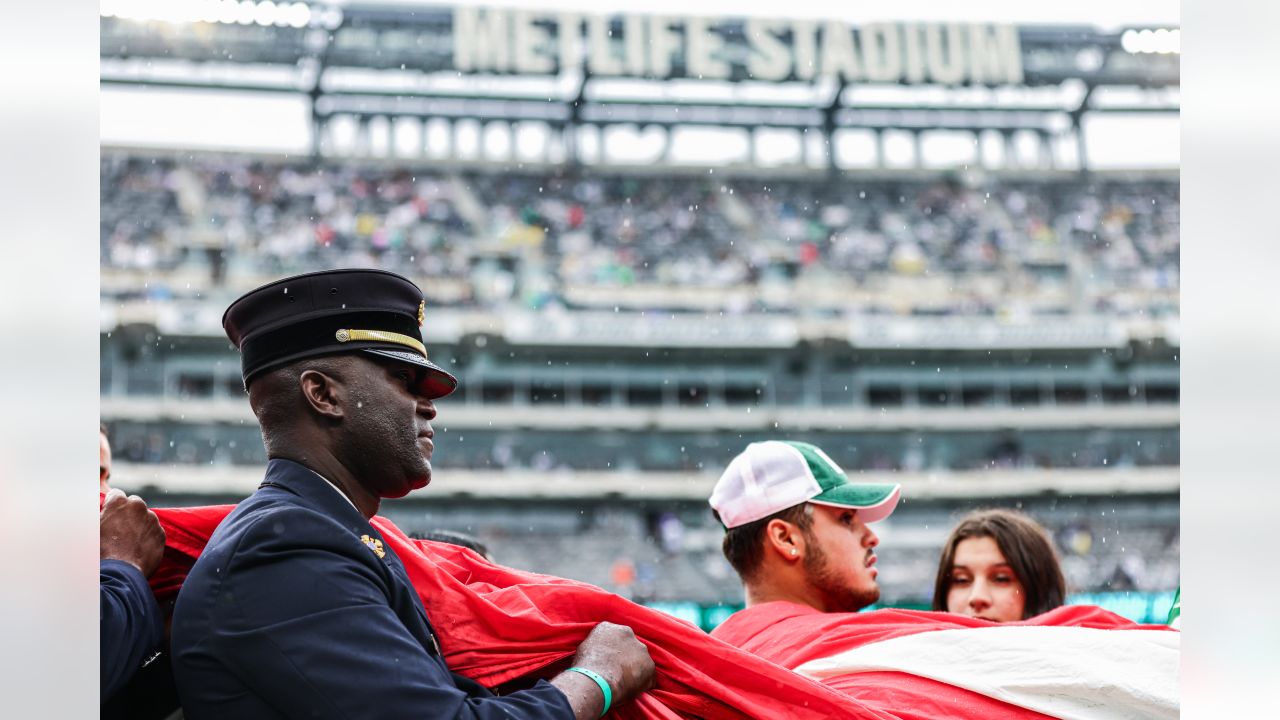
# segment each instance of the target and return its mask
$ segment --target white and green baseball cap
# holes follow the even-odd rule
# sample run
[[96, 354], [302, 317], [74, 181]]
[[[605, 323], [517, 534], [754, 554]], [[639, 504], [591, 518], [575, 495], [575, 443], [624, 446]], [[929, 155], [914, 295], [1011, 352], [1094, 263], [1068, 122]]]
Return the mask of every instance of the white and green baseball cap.
[[732, 460], [714, 487], [709, 502], [727, 529], [750, 523], [804, 502], [857, 509], [863, 522], [870, 523], [886, 518], [893, 512], [900, 497], [900, 484], [851, 482], [841, 468], [819, 448], [808, 443], [789, 441], [765, 441], [753, 443]]

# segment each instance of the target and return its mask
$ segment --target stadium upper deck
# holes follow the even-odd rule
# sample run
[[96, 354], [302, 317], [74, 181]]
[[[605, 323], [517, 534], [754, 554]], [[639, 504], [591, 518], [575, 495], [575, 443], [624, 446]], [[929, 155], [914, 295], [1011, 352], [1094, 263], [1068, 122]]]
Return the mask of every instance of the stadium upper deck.
[[[216, 0], [163, 8], [130, 0], [102, 4], [102, 82], [113, 87], [146, 85], [158, 90], [217, 90], [252, 95], [292, 96], [304, 102], [311, 125], [296, 130], [313, 156], [339, 156], [368, 150], [373, 129], [419, 132], [407, 154], [421, 156], [438, 140], [428, 140], [428, 123], [445, 125], [446, 156], [459, 160], [458, 133], [465, 124], [504, 131], [508, 141], [531, 125], [544, 131], [539, 160], [570, 165], [607, 161], [605, 130], [657, 130], [669, 152], [677, 130], [694, 127], [732, 129], [747, 139], [746, 162], [757, 161], [762, 128], [788, 133], [801, 144], [800, 162], [836, 170], [848, 166], [837, 149], [850, 133], [872, 136], [878, 163], [885, 162], [888, 134], [906, 134], [919, 149], [926, 138], [940, 134], [987, 135], [1004, 145], [1001, 166], [1012, 167], [1020, 137], [1036, 147], [1025, 160], [1036, 167], [1057, 165], [1060, 145], [1074, 145], [1067, 167], [1087, 167], [1086, 115], [1177, 113], [1179, 29], [1144, 27], [1102, 31], [1092, 27], [938, 23], [875, 23], [855, 27], [839, 21], [687, 17], [608, 12], [583, 14], [432, 5], [394, 8]], [[355, 145], [339, 143], [339, 128], [355, 126]], [[508, 161], [517, 162], [515, 142], [506, 143]], [[974, 165], [986, 165], [985, 151], [978, 150]], [[593, 131], [598, 149], [587, 151]]]
[[848, 175], [837, 180], [704, 175], [624, 175], [601, 173], [447, 172], [427, 166], [253, 160], [237, 156], [163, 157], [107, 152], [102, 161], [102, 244], [104, 297], [224, 295], [247, 289], [264, 277], [345, 265], [386, 267], [421, 279], [431, 305], [454, 307], [689, 310], [731, 313], [778, 311], [807, 315], [949, 315], [1022, 317], [1038, 315], [1168, 316], [1178, 312], [1178, 186], [1166, 177], [1021, 180], [950, 175], [930, 180]]

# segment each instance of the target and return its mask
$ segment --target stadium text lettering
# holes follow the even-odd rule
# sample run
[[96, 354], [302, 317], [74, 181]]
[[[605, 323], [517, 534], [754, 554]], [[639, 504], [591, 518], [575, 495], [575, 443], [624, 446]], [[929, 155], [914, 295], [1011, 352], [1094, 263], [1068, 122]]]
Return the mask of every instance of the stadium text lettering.
[[941, 23], [875, 23], [856, 28], [834, 21], [748, 19], [736, 26], [744, 32], [729, 32], [708, 18], [649, 15], [603, 16], [571, 13], [549, 14], [520, 10], [460, 8], [454, 9], [454, 66], [458, 71], [542, 74], [583, 66], [593, 76], [680, 77], [715, 79], [744, 78], [773, 81], [839, 77], [851, 82], [1012, 85], [1023, 81], [1020, 44], [1016, 28], [1009, 25]]

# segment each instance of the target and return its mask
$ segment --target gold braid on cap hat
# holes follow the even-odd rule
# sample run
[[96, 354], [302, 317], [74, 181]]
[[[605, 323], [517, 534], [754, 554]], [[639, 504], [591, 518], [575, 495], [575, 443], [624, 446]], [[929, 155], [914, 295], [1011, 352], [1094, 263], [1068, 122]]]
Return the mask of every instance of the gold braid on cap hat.
[[340, 342], [344, 343], [352, 341], [374, 341], [398, 344], [414, 349], [427, 358], [427, 352], [423, 343], [415, 338], [402, 334], [386, 331], [378, 330], [338, 329], [335, 334], [335, 338]]

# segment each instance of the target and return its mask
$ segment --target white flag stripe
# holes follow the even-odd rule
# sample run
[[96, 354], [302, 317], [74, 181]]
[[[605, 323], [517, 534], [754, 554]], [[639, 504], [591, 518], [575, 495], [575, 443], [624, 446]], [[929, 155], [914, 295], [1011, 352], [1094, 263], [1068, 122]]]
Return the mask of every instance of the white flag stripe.
[[1072, 627], [1003, 626], [990, 628], [929, 631], [870, 644], [795, 667], [796, 672], [817, 679], [868, 671], [900, 671], [943, 682], [1064, 720], [1178, 719], [1179, 715], [1178, 674], [1180, 633], [1160, 630], [1106, 630]]

